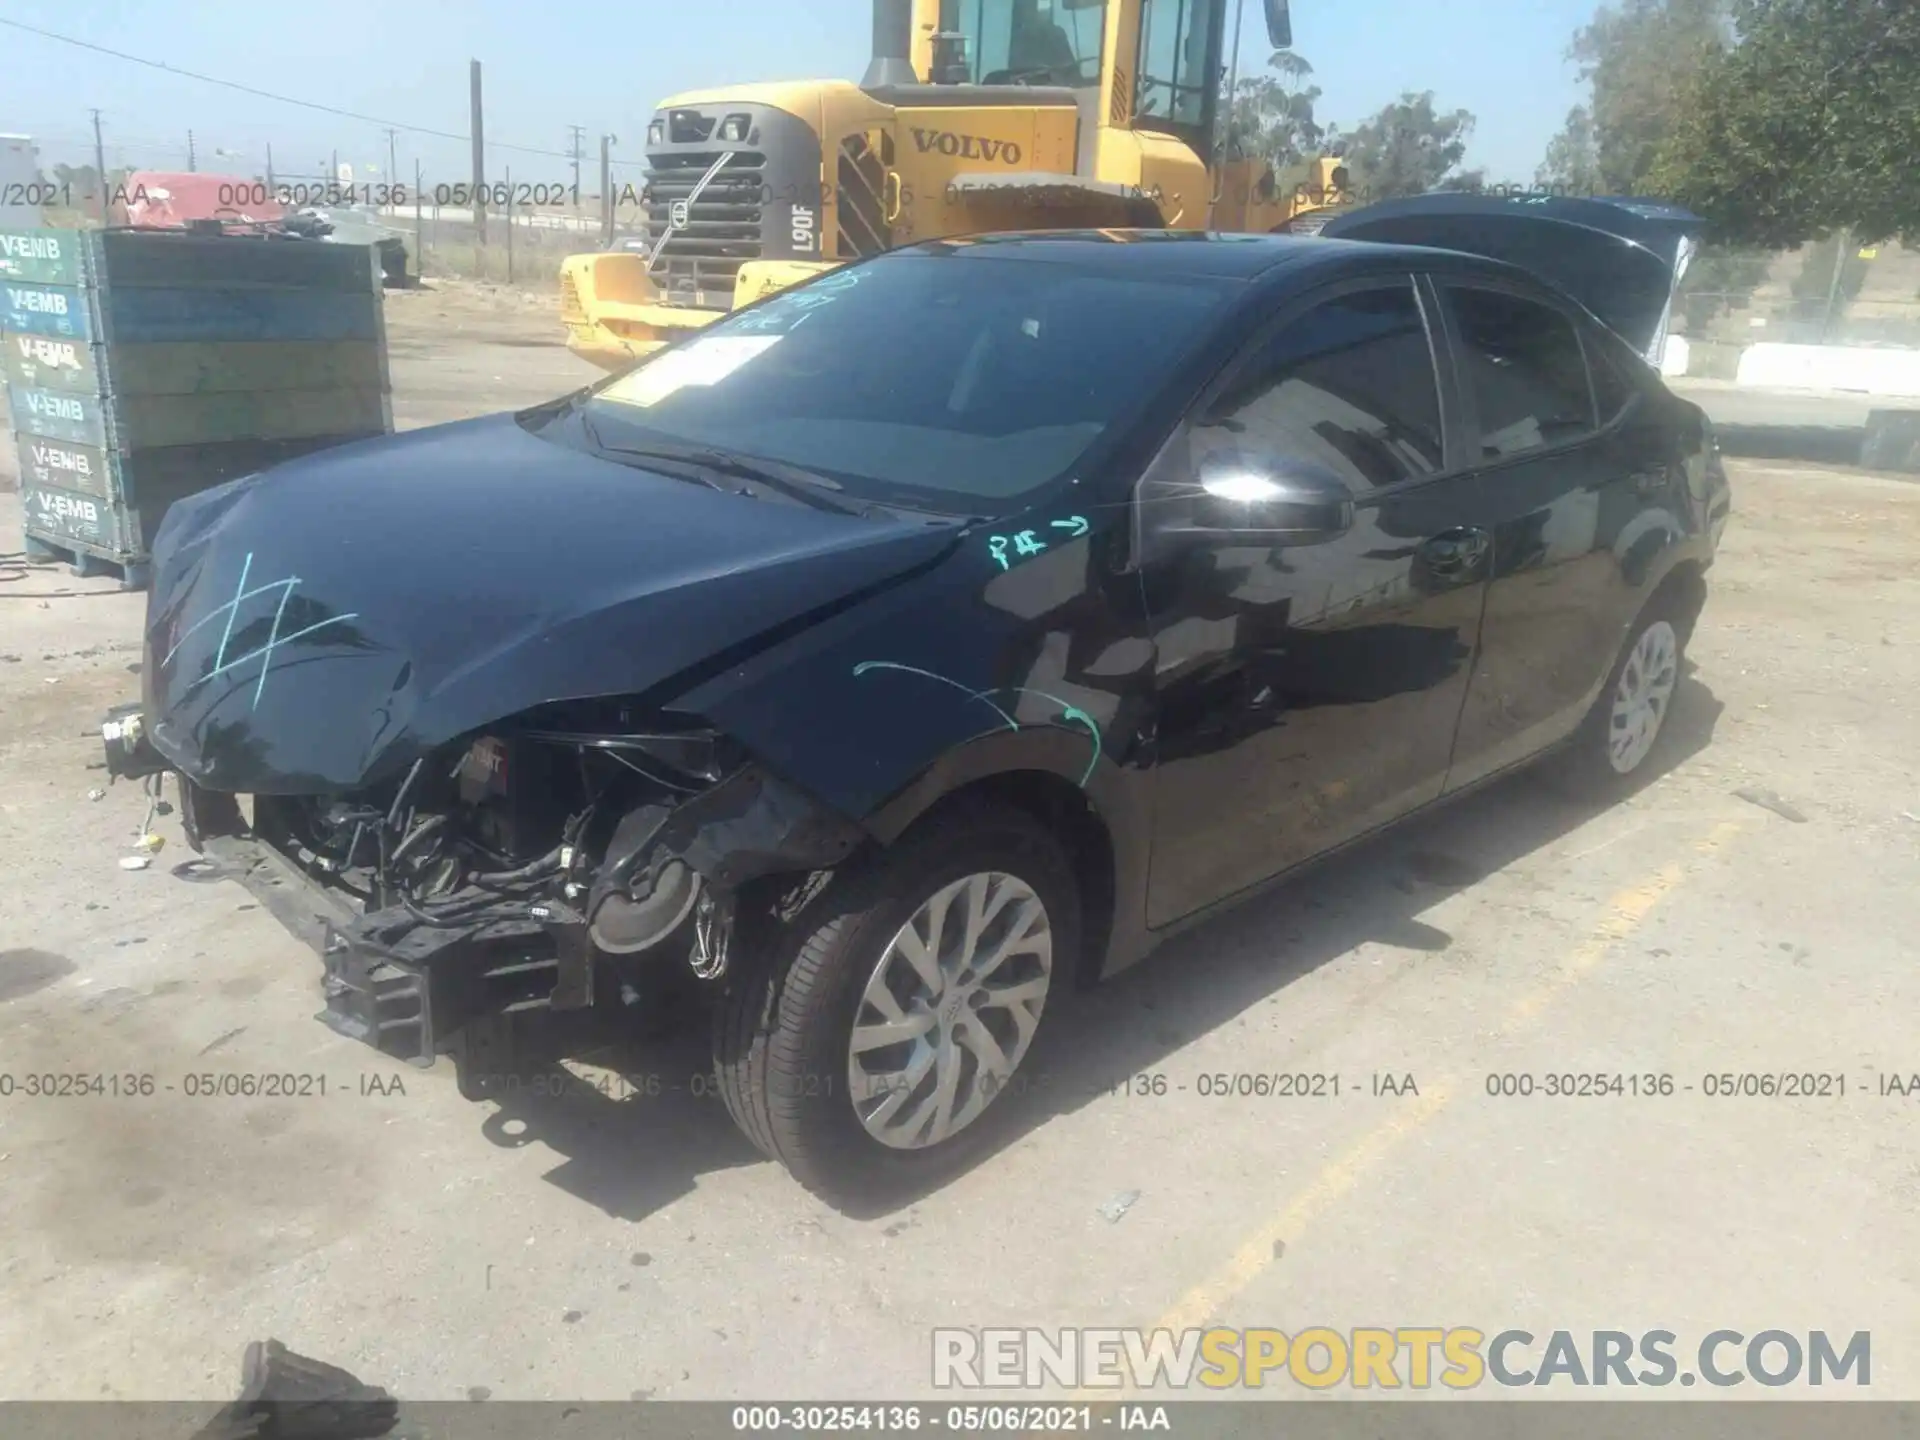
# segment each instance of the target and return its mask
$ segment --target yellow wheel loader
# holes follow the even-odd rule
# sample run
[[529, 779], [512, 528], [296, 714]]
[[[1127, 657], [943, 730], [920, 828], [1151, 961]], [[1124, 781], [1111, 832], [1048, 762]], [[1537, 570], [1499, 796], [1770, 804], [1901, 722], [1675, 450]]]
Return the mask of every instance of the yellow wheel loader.
[[[609, 369], [621, 368], [718, 316], [828, 268], [916, 240], [1003, 230], [1158, 227], [1239, 232], [1284, 229], [1303, 212], [1338, 206], [1346, 172], [1322, 160], [1307, 185], [1283, 187], [1265, 162], [1217, 157], [1214, 140], [1230, 16], [1236, 33], [1243, 0], [874, 0], [873, 59], [861, 83], [818, 81], [746, 86], [684, 94], [665, 101], [651, 119], [646, 141], [645, 236], [628, 249], [570, 257], [562, 266], [562, 315], [573, 351]], [[1292, 44], [1287, 0], [1263, 0], [1269, 42], [1277, 49]]]

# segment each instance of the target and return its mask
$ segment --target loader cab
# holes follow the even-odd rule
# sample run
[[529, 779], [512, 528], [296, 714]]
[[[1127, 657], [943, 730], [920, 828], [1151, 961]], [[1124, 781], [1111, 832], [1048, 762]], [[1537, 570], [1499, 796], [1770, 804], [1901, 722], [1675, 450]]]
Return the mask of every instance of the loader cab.
[[[861, 88], [895, 107], [942, 106], [1074, 105], [1081, 113], [1076, 173], [1093, 173], [1098, 158], [1095, 132], [1104, 127], [1165, 134], [1210, 162], [1218, 101], [1235, 0], [874, 0], [874, 58]], [[1276, 49], [1292, 42], [1288, 0], [1265, 0], [1267, 40]]]
[[945, 0], [940, 6], [939, 29], [932, 38], [930, 73], [935, 82], [952, 81], [984, 85], [1037, 85], [1098, 90], [1106, 47], [1107, 0]]

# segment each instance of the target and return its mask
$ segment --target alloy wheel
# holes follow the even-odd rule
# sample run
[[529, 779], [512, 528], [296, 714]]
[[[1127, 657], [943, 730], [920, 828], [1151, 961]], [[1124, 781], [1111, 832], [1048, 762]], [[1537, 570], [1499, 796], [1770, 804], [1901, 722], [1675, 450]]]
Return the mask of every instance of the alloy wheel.
[[1651, 752], [1669, 708], [1678, 677], [1679, 641], [1673, 626], [1665, 620], [1655, 620], [1641, 632], [1623, 668], [1613, 696], [1608, 735], [1608, 760], [1616, 775], [1630, 775]]
[[917, 1150], [939, 1144], [973, 1123], [1008, 1083], [1031, 1047], [1052, 979], [1053, 933], [1045, 906], [1032, 888], [1014, 875], [983, 871], [946, 885], [925, 902], [887, 944], [862, 993], [849, 1044], [848, 1083], [855, 1111], [870, 1137], [894, 1149]]

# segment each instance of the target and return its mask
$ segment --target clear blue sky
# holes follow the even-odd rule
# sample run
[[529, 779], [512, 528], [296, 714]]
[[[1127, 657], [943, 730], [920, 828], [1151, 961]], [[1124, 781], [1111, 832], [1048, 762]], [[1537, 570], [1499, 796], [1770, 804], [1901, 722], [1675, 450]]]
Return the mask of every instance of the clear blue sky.
[[[227, 0], [0, 0], [0, 16], [216, 77], [428, 129], [466, 134], [469, 59], [484, 63], [489, 172], [539, 181], [565, 178], [565, 160], [495, 147], [499, 142], [565, 153], [571, 124], [585, 126], [591, 178], [601, 131], [620, 135], [621, 179], [635, 179], [646, 118], [657, 100], [676, 91], [735, 82], [816, 77], [858, 79], [870, 46], [870, 0], [618, 0], [539, 4], [526, 0], [329, 0], [316, 4]], [[1466, 107], [1480, 118], [1467, 161], [1499, 180], [1530, 180], [1548, 139], [1580, 96], [1564, 51], [1596, 0], [1366, 0], [1293, 0], [1296, 49], [1315, 66], [1323, 117], [1349, 126], [1407, 89], [1433, 89], [1441, 107]], [[260, 171], [270, 144], [277, 173], [315, 172], [337, 151], [342, 162], [385, 168], [388, 142], [379, 125], [333, 117], [202, 83], [0, 26], [0, 131], [34, 135], [48, 164], [91, 160], [91, 106], [101, 109], [110, 165], [184, 169], [189, 128], [202, 170]], [[400, 178], [410, 180], [417, 159], [430, 180], [458, 180], [470, 167], [461, 142], [402, 132], [397, 143]], [[1259, 0], [1247, 0], [1243, 70], [1266, 59]]]

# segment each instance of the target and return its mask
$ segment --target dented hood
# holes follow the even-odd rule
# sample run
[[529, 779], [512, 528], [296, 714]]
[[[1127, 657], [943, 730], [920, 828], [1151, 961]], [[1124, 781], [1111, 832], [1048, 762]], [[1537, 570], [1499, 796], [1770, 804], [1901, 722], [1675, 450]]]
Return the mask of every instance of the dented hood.
[[1385, 202], [1330, 218], [1318, 233], [1324, 237], [1439, 248], [1484, 256], [1520, 266], [1560, 287], [1648, 358], [1657, 361], [1676, 289], [1695, 251], [1705, 222], [1690, 212], [1653, 201], [1439, 193]]
[[764, 633], [915, 572], [951, 548], [955, 527], [916, 520], [862, 519], [728, 493], [621, 464], [528, 434], [510, 415], [340, 446], [175, 504], [154, 544], [144, 682], [153, 743], [182, 772], [209, 788], [246, 793], [310, 793], [349, 789], [394, 775], [432, 748], [545, 701], [647, 692], [697, 666], [741, 660]]

